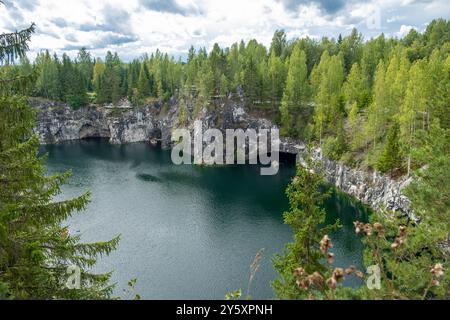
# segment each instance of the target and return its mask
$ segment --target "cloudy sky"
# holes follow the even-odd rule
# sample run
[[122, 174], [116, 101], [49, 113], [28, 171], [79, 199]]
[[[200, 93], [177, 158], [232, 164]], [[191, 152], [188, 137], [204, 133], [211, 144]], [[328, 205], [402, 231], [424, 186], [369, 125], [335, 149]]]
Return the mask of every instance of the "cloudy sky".
[[31, 22], [37, 23], [37, 32], [33, 37], [31, 45], [31, 56], [40, 50], [47, 49], [59, 53], [65, 52], [72, 56], [83, 46], [92, 51], [95, 56], [103, 56], [107, 50], [119, 52], [120, 56], [126, 60], [154, 51], [158, 48], [173, 55], [185, 57], [188, 49], [192, 45], [197, 48], [204, 46], [208, 49], [216, 42], [225, 47], [241, 39], [248, 40], [254, 38], [269, 46], [273, 34], [276, 29], [284, 29], [290, 38], [307, 36], [318, 38], [324, 36], [335, 37], [340, 33], [347, 35], [353, 27], [357, 27], [367, 39], [383, 32], [387, 35], [401, 37], [412, 28], [422, 31], [433, 18], [450, 18], [450, 6], [448, 0], [251, 0], [66, 0], [4, 0], [5, 5], [0, 5], [0, 32], [10, 31], [26, 27]]

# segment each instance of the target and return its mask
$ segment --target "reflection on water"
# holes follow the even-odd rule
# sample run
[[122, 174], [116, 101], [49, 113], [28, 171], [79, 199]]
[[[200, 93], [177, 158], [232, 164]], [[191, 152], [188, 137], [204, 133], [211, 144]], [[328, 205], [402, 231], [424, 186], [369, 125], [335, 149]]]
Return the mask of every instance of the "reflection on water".
[[[138, 278], [137, 290], [143, 298], [156, 299], [222, 299], [227, 291], [246, 287], [249, 273], [249, 267], [259, 249], [266, 248], [264, 260], [254, 282], [252, 294], [255, 299], [271, 299], [274, 295], [269, 283], [277, 276], [270, 261], [274, 254], [282, 251], [284, 244], [292, 240], [292, 232], [283, 222], [282, 214], [287, 208], [285, 190], [296, 168], [283, 164], [277, 176], [260, 176], [258, 166], [231, 166], [217, 167], [173, 166], [169, 153], [142, 143], [118, 146], [112, 145], [103, 140], [90, 140], [42, 147], [43, 152], [49, 152], [48, 167], [51, 173], [71, 169], [74, 175], [63, 188], [61, 198], [72, 197], [89, 190], [93, 193], [92, 200], [85, 213], [75, 215], [68, 222], [72, 232], [80, 231], [84, 241], [107, 240], [121, 233], [122, 238], [119, 248], [108, 257], [101, 259], [97, 268], [102, 271], [115, 270], [113, 280], [117, 282], [117, 295], [130, 279]], [[326, 204], [327, 223], [333, 223], [339, 217], [345, 226], [333, 235], [337, 266], [361, 265], [361, 243], [353, 231], [352, 223], [354, 219], [365, 220], [367, 212], [344, 196], [335, 194]], [[350, 280], [349, 285], [358, 285]]]

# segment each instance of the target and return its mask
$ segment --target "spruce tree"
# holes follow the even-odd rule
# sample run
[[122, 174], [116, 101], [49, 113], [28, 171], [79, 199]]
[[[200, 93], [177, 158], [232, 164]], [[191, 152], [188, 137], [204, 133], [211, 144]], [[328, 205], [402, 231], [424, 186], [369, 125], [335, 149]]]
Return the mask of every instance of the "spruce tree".
[[145, 62], [141, 64], [137, 86], [137, 92], [138, 98], [141, 102], [144, 98], [150, 96], [151, 92], [150, 80], [148, 77], [148, 71]]
[[77, 58], [76, 64], [79, 71], [80, 71], [85, 88], [86, 91], [92, 91], [93, 88], [92, 85], [93, 68], [94, 66], [91, 55], [86, 49], [87, 48], [81, 48], [78, 53]]
[[[89, 200], [89, 192], [79, 197], [63, 201], [54, 201], [54, 196], [60, 192], [61, 185], [68, 177], [69, 173], [47, 176], [44, 164], [45, 157], [37, 157], [39, 142], [37, 135], [33, 135], [33, 128], [35, 124], [35, 112], [27, 103], [26, 98], [17, 94], [13, 95], [2, 86], [0, 90], [0, 183], [1, 187], [0, 200], [0, 299], [103, 299], [111, 297], [113, 287], [109, 282], [110, 274], [95, 274], [91, 270], [96, 261], [96, 257], [110, 253], [117, 245], [118, 239], [102, 243], [85, 244], [80, 242], [80, 237], [72, 234], [64, 222], [74, 211], [83, 211]], [[30, 28], [17, 33], [0, 35], [0, 63], [11, 63], [15, 58], [25, 56], [31, 35], [34, 31], [34, 24]], [[67, 285], [69, 267], [81, 268], [80, 288], [70, 289]], [[14, 85], [33, 80], [29, 77], [9, 79], [0, 78], [0, 83]]]
[[399, 142], [399, 125], [395, 122], [391, 127], [388, 132], [383, 152], [380, 158], [379, 158], [376, 166], [379, 171], [384, 173], [388, 172], [392, 173], [393, 170], [399, 168], [401, 165], [402, 160], [401, 156], [401, 152]]
[[294, 234], [294, 241], [286, 245], [284, 252], [280, 255], [276, 255], [273, 261], [274, 266], [279, 274], [279, 278], [274, 281], [273, 285], [278, 299], [303, 299], [307, 298], [307, 293], [300, 291], [296, 283], [295, 270], [301, 268], [308, 273], [312, 273], [316, 271], [327, 272], [328, 267], [323, 262], [325, 255], [317, 246], [323, 237], [338, 226], [339, 222], [333, 226], [322, 228], [321, 226], [325, 221], [325, 210], [323, 207], [325, 199], [330, 195], [327, 192], [323, 193], [323, 188], [324, 179], [323, 170], [318, 163], [312, 160], [308, 155], [305, 159], [305, 165], [298, 165], [296, 175], [287, 189], [286, 193], [289, 200], [290, 208], [284, 215], [285, 224], [289, 225], [292, 229]]
[[64, 53], [63, 57], [61, 69], [59, 74], [60, 78], [61, 88], [61, 96], [62, 100], [68, 103], [71, 107], [76, 108], [83, 106], [87, 103], [87, 98], [86, 85], [81, 72], [72, 62], [70, 58]]

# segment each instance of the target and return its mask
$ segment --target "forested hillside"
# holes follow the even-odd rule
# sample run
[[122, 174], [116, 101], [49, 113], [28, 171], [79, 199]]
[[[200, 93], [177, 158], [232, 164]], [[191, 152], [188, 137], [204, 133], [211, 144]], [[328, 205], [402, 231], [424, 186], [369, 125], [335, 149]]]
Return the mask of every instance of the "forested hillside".
[[[255, 40], [233, 44], [230, 48], [190, 49], [186, 61], [158, 51], [129, 62], [122, 61], [117, 53], [108, 52], [105, 59], [94, 57], [85, 49], [81, 49], [74, 60], [65, 54], [60, 57], [48, 51], [41, 52], [32, 63], [26, 56], [35, 25], [21, 31], [0, 35], [0, 299], [110, 299], [114, 294], [111, 273], [96, 274], [91, 270], [99, 257], [107, 255], [117, 248], [119, 236], [107, 242], [81, 243], [82, 236], [65, 225], [72, 213], [84, 210], [89, 202], [89, 192], [70, 200], [54, 201], [69, 173], [48, 176], [44, 157], [39, 156], [39, 138], [34, 133], [36, 111], [26, 103], [29, 96], [64, 102], [75, 109], [92, 103], [117, 105], [125, 97], [136, 107], [159, 101], [166, 103], [173, 98], [186, 109], [186, 99], [196, 103], [194, 115], [205, 107], [218, 108], [212, 101], [243, 96], [247, 109], [271, 116], [281, 129], [281, 135], [301, 139], [313, 146], [320, 146], [325, 156], [350, 165], [385, 173], [395, 177], [411, 175], [410, 183], [404, 190], [416, 219], [385, 210], [372, 213], [369, 223], [354, 221], [355, 232], [361, 236], [364, 247], [364, 272], [351, 265], [346, 269], [333, 265], [339, 250], [333, 251], [333, 231], [339, 228], [339, 223], [324, 228], [326, 217], [323, 167], [311, 157], [305, 157], [307, 166], [299, 166], [287, 190], [289, 208], [283, 217], [294, 233], [293, 240], [272, 262], [279, 275], [272, 285], [278, 299], [444, 299], [450, 296], [449, 250], [450, 208], [449, 180], [450, 82], [450, 20], [440, 19], [431, 22], [422, 34], [412, 29], [403, 39], [387, 38], [382, 34], [374, 39], [364, 39], [357, 30], [335, 39], [288, 39], [284, 31], [276, 31], [269, 49]], [[344, 277], [357, 277], [369, 285], [352, 288], [343, 286]], [[378, 270], [379, 288], [370, 288], [370, 270]], [[249, 288], [261, 260], [259, 253], [251, 267]], [[71, 269], [78, 272], [73, 283], [66, 281]], [[183, 125], [187, 113], [179, 111], [177, 120]], [[239, 298], [242, 294], [238, 291], [229, 298]], [[128, 283], [133, 290], [136, 279]]]
[[322, 146], [325, 155], [331, 159], [396, 175], [408, 174], [423, 163], [411, 155], [420, 131], [428, 131], [433, 122], [445, 129], [449, 128], [450, 57], [450, 21], [439, 19], [431, 22], [423, 34], [412, 29], [403, 39], [387, 38], [382, 34], [376, 38], [365, 41], [357, 29], [345, 37], [339, 36], [335, 39], [324, 38], [319, 41], [308, 38], [288, 40], [284, 31], [276, 31], [271, 46], [267, 48], [255, 40], [233, 44], [230, 48], [221, 48], [216, 44], [209, 53], [203, 48], [197, 51], [191, 47], [186, 63], [158, 51], [127, 63], [121, 61], [118, 54], [109, 52], [104, 59], [94, 57], [83, 48], [74, 61], [66, 55], [59, 57], [48, 52], [41, 52], [32, 64], [25, 58], [20, 65], [2, 69], [3, 73], [15, 75], [28, 73], [34, 69], [38, 74], [35, 84], [27, 89], [30, 95], [64, 101], [76, 108], [89, 103], [118, 103], [120, 99], [126, 97], [136, 106], [158, 99], [166, 101], [173, 96], [183, 100], [194, 93], [198, 106], [205, 106], [212, 99], [218, 99], [243, 88], [248, 107], [279, 114], [275, 119], [282, 129], [282, 134], [314, 142]]

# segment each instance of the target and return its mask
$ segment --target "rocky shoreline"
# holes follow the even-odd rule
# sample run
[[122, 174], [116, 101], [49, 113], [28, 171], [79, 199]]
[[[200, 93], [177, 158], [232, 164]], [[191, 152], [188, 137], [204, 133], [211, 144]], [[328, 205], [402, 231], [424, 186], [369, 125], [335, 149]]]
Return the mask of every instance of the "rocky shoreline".
[[[75, 111], [66, 105], [61, 103], [33, 99], [29, 102], [37, 109], [37, 126], [35, 131], [39, 136], [42, 144], [54, 144], [66, 141], [88, 138], [107, 138], [112, 144], [121, 144], [139, 142], [160, 143], [163, 148], [168, 149], [172, 147], [171, 132], [178, 127], [180, 107], [174, 99], [165, 107], [158, 102], [138, 108], [132, 108], [125, 102], [120, 107], [90, 105]], [[340, 190], [376, 210], [383, 209], [398, 211], [414, 219], [414, 215], [410, 208], [410, 201], [401, 192], [409, 183], [409, 179], [394, 180], [387, 176], [374, 172], [368, 172], [351, 168], [337, 162], [319, 157], [320, 152], [316, 151], [315, 155], [323, 164], [328, 182], [334, 185]], [[214, 102], [214, 108], [203, 108], [194, 119], [203, 121], [203, 129], [216, 128], [224, 131], [228, 129], [243, 129], [252, 128], [256, 130], [277, 128], [272, 122], [266, 119], [252, 116], [245, 110], [243, 100], [229, 98], [219, 102]], [[296, 155], [299, 160], [305, 151], [305, 146], [303, 142], [288, 138], [281, 138], [280, 152]], [[187, 127], [192, 129], [193, 125], [194, 102], [187, 102]]]

